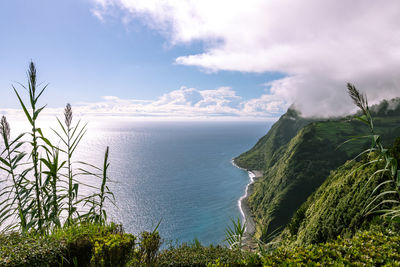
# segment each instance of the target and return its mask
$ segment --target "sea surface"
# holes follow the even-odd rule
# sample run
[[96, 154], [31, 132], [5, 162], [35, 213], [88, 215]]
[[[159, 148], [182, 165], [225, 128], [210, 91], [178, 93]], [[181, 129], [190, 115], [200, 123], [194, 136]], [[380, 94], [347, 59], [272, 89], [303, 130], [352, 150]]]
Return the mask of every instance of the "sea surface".
[[[88, 126], [88, 131], [72, 160], [83, 160], [98, 166], [102, 166], [105, 149], [109, 145], [110, 153], [109, 177], [114, 181], [109, 185], [116, 197], [116, 207], [107, 204], [108, 218], [123, 225], [125, 231], [136, 235], [143, 231], [151, 231], [161, 222], [158, 229], [166, 244], [170, 242], [174, 243], [189, 242], [196, 238], [205, 245], [222, 243], [225, 238], [225, 228], [231, 224], [231, 219], [242, 216], [238, 207], [238, 200], [245, 192], [249, 179], [248, 173], [232, 165], [232, 159], [251, 148], [270, 128], [271, 122], [149, 122], [115, 119], [107, 120], [90, 120]], [[51, 124], [56, 128], [56, 123]]]

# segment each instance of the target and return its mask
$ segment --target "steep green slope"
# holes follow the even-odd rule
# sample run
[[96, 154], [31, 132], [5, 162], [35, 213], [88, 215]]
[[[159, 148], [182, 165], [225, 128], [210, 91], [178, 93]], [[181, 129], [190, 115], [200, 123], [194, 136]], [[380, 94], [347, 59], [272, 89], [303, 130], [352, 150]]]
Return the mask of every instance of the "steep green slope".
[[289, 108], [287, 112], [273, 125], [266, 135], [259, 140], [253, 148], [246, 152], [235, 158], [235, 163], [241, 167], [250, 170], [264, 170], [274, 163], [272, 161], [274, 153], [282, 146], [286, 144], [296, 135], [298, 131], [313, 120], [300, 117], [294, 109]]
[[[369, 145], [370, 141], [366, 139], [346, 144], [338, 148], [340, 144], [352, 136], [368, 134], [368, 128], [361, 123], [348, 118], [320, 121], [313, 121], [300, 118], [291, 119], [286, 113], [271, 129], [272, 133], [269, 133], [261, 139], [254, 148], [235, 159], [236, 164], [245, 168], [265, 169], [264, 176], [254, 184], [254, 190], [249, 199], [249, 205], [258, 224], [257, 235], [264, 240], [274, 230], [287, 224], [294, 213], [300, 206], [325, 180], [331, 171], [353, 157]], [[378, 110], [375, 115], [381, 115], [375, 118], [376, 133], [383, 135], [383, 139], [392, 144], [395, 137], [400, 135], [400, 117], [397, 111], [389, 114]], [[284, 124], [289, 130], [287, 135], [281, 133]], [[290, 135], [294, 133], [297, 125], [298, 130], [291, 139]], [[285, 138], [290, 139], [286, 144]], [[298, 124], [294, 121], [299, 119]]]
[[[371, 154], [369, 157], [365, 156], [360, 162], [350, 161], [333, 171], [326, 180], [307, 200], [296, 212], [283, 235], [290, 232], [291, 238], [296, 244], [301, 245], [328, 241], [334, 239], [339, 235], [344, 236], [351, 236], [358, 230], [364, 227], [369, 227], [370, 222], [375, 214], [365, 215], [370, 208], [366, 209], [371, 202], [380, 192], [392, 190], [393, 186], [389, 184], [374, 192], [374, 189], [381, 183], [388, 180], [388, 177], [381, 175], [371, 176], [375, 171], [384, 167], [383, 162], [371, 164], [366, 164], [375, 158]], [[398, 137], [390, 151], [391, 155], [399, 161], [400, 159], [400, 137]], [[386, 195], [386, 199], [392, 195]]]
[[292, 236], [291, 238], [295, 243], [300, 245], [324, 242], [334, 239], [339, 235], [344, 236], [352, 236], [357, 230], [368, 226], [373, 216], [365, 216], [365, 208], [372, 200], [371, 195], [375, 187], [388, 178], [386, 177], [377, 176], [368, 183], [367, 182], [369, 178], [377, 169], [377, 165], [375, 164], [359, 168], [368, 161], [364, 160], [360, 162], [348, 162], [332, 172], [324, 183], [318, 188], [296, 212], [288, 226], [283, 233], [284, 236], [286, 231]]

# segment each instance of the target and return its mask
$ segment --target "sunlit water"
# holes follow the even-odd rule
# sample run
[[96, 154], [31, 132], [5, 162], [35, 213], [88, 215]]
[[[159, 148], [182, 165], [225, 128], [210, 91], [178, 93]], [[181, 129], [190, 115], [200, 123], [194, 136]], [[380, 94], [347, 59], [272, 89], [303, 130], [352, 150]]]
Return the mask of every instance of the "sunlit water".
[[88, 131], [75, 155], [75, 160], [84, 160], [101, 167], [106, 146], [110, 146], [110, 178], [116, 182], [109, 185], [115, 195], [117, 207], [107, 206], [108, 219], [123, 224], [125, 231], [135, 234], [153, 229], [161, 219], [159, 231], [164, 240], [184, 242], [191, 241], [196, 238], [204, 244], [217, 244], [223, 242], [225, 236], [224, 231], [231, 219], [241, 216], [238, 207], [238, 200], [243, 194], [249, 179], [247, 172], [233, 166], [231, 162], [232, 158], [251, 148], [260, 137], [267, 132], [271, 123], [261, 122], [138, 122], [126, 120], [110, 120], [106, 121], [89, 122]]

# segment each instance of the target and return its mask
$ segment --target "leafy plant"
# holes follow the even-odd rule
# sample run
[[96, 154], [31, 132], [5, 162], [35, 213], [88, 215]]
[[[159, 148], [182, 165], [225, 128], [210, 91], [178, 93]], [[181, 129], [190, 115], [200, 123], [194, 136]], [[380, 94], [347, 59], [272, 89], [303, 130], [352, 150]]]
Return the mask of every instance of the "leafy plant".
[[47, 143], [51, 147], [50, 142], [45, 138], [43, 136], [41, 129], [37, 127], [37, 119], [40, 113], [45, 107], [45, 106], [38, 108], [37, 105], [40, 97], [46, 88], [47, 85], [40, 89], [37, 88], [37, 78], [35, 65], [31, 62], [29, 66], [28, 75], [28, 88], [21, 84], [24, 89], [28, 91], [29, 95], [30, 113], [27, 107], [24, 103], [15, 87], [13, 86], [14, 91], [16, 94], [22, 108], [32, 128], [31, 132], [28, 134], [32, 137], [30, 142], [32, 149], [30, 156], [33, 165], [34, 179], [33, 188], [34, 186], [35, 197], [32, 201], [31, 205], [34, 206], [33, 211], [31, 215], [33, 218], [31, 222], [35, 223], [39, 232], [43, 232], [44, 217], [42, 203], [42, 178], [40, 170], [40, 166], [39, 147], [46, 147], [39, 144], [39, 140], [41, 139]]
[[137, 266], [155, 266], [157, 259], [158, 252], [161, 245], [161, 238], [157, 230], [161, 222], [161, 219], [154, 230], [150, 232], [145, 231], [141, 233], [140, 241], [139, 245], [141, 246], [135, 251], [135, 256], [132, 261], [132, 265]]
[[253, 241], [254, 239], [258, 246], [258, 252], [261, 253], [267, 253], [267, 251], [270, 251], [274, 249], [279, 243], [279, 241], [274, 241], [275, 237], [277, 237], [281, 230], [281, 227], [279, 227], [274, 230], [270, 232], [269, 229], [270, 222], [269, 221], [264, 224], [260, 226], [261, 232], [261, 236], [259, 239], [253, 236]]
[[[391, 155], [390, 150], [384, 147], [382, 143], [381, 136], [375, 133], [373, 119], [368, 104], [367, 97], [356, 89], [355, 86], [349, 83], [347, 86], [348, 88], [348, 92], [355, 105], [361, 109], [362, 115], [357, 117], [356, 118], [368, 126], [370, 131], [370, 135], [356, 137], [348, 141], [359, 138], [371, 138], [372, 142], [371, 147], [363, 151], [359, 156], [366, 154], [370, 154], [374, 153], [378, 156], [374, 159], [361, 166], [369, 165], [375, 163], [382, 162], [384, 167], [377, 170], [370, 176], [368, 182], [376, 175], [388, 175], [389, 179], [385, 180], [375, 187], [372, 194], [376, 193], [380, 189], [384, 186], [388, 185], [392, 185], [392, 190], [385, 190], [374, 197], [370, 203], [365, 208], [367, 215], [373, 213], [381, 213], [383, 216], [400, 221], [400, 172], [399, 165], [396, 158]], [[388, 204], [393, 205], [391, 209], [384, 206]], [[395, 200], [390, 196], [395, 196]]]
[[228, 226], [225, 230], [225, 234], [226, 238], [225, 241], [227, 241], [231, 249], [242, 249], [243, 245], [243, 239], [246, 227], [245, 224], [241, 224], [240, 218], [237, 218], [237, 220], [231, 219], [232, 225], [233, 226]]
[[[107, 215], [104, 202], [109, 201], [115, 205], [115, 198], [108, 186], [110, 180], [108, 176], [109, 160], [109, 148], [106, 149], [103, 166], [100, 168], [84, 162], [80, 162], [81, 168], [73, 169], [72, 157], [84, 135], [86, 131], [86, 124], [82, 126], [80, 120], [74, 125], [72, 121], [72, 108], [68, 103], [64, 111], [64, 124], [57, 118], [61, 131], [52, 130], [58, 137], [62, 147], [54, 146], [44, 134], [42, 130], [38, 125], [38, 119], [45, 106], [38, 107], [40, 98], [47, 87], [47, 85], [40, 89], [37, 83], [37, 75], [35, 66], [32, 61], [29, 66], [27, 86], [20, 84], [28, 93], [29, 101], [27, 106], [18, 91], [13, 87], [26, 118], [31, 126], [31, 131], [20, 135], [14, 140], [10, 140], [10, 127], [4, 115], [0, 122], [0, 130], [4, 145], [4, 149], [0, 155], [0, 171], [5, 172], [6, 176], [0, 180], [0, 184], [4, 185], [0, 190], [0, 222], [1, 228], [6, 230], [18, 227], [24, 232], [33, 230], [43, 235], [49, 234], [57, 228], [71, 225], [76, 222], [83, 220], [105, 225], [107, 220]], [[90, 175], [101, 179], [98, 185], [90, 185], [83, 183], [79, 176]], [[87, 196], [80, 196], [78, 191], [80, 186], [90, 187], [93, 193]], [[82, 208], [82, 204], [90, 206], [88, 211], [82, 210], [78, 212], [78, 207]], [[16, 223], [15, 217], [19, 217]]]
[[75, 151], [86, 132], [86, 128], [87, 124], [82, 125], [80, 120], [74, 125], [72, 124], [73, 114], [72, 109], [70, 104], [67, 104], [64, 110], [64, 124], [57, 118], [58, 123], [62, 131], [59, 132], [53, 129], [52, 129], [55, 134], [60, 138], [60, 140], [65, 147], [65, 149], [61, 151], [66, 155], [67, 159], [65, 169], [66, 167], [66, 173], [61, 175], [67, 179], [66, 195], [67, 203], [67, 215], [66, 224], [70, 225], [73, 221], [74, 216], [78, 218], [78, 213], [76, 205], [78, 194], [79, 185], [81, 184], [76, 179], [77, 174], [73, 172], [73, 167], [72, 158]]
[[60, 170], [64, 165], [66, 161], [60, 161], [58, 148], [52, 148], [52, 151], [50, 152], [46, 149], [46, 158], [40, 158], [41, 161], [48, 169], [41, 172], [47, 176], [44, 182], [43, 189], [45, 196], [45, 202], [43, 206], [45, 218], [45, 222], [48, 226], [45, 228], [51, 228], [52, 224], [56, 227], [61, 227], [60, 215], [62, 210], [62, 203], [63, 197], [60, 193], [58, 183], [60, 179]]
[[[5, 147], [0, 156], [0, 160], [4, 167], [0, 165], [0, 170], [7, 172], [7, 177], [11, 177], [12, 181], [12, 185], [7, 185], [1, 189], [0, 197], [6, 198], [0, 204], [1, 209], [0, 218], [0, 224], [7, 220], [16, 213], [18, 213], [20, 229], [24, 232], [28, 229], [27, 222], [28, 209], [27, 205], [29, 190], [27, 187], [27, 181], [25, 176], [29, 169], [18, 174], [17, 169], [20, 165], [26, 154], [26, 153], [18, 151], [23, 143], [19, 140], [23, 137], [23, 133], [15, 139], [11, 141], [10, 136], [10, 127], [5, 116], [2, 116], [0, 123], [0, 131]], [[8, 198], [12, 195], [14, 195], [12, 203], [10, 203]], [[6, 183], [8, 180], [2, 180], [1, 183]]]
[[83, 162], [79, 162], [87, 167], [91, 167], [95, 171], [90, 171], [86, 169], [80, 168], [78, 169], [82, 172], [81, 174], [93, 176], [101, 180], [101, 184], [99, 188], [99, 192], [96, 192], [82, 199], [78, 202], [84, 202], [84, 205], [90, 207], [89, 212], [81, 216], [91, 222], [101, 224], [105, 224], [107, 218], [107, 214], [104, 205], [107, 200], [111, 202], [111, 204], [115, 205], [115, 196], [109, 188], [107, 184], [109, 181], [108, 172], [109, 164], [108, 159], [109, 151], [109, 147], [107, 147], [105, 153], [103, 165], [103, 168], [99, 168], [93, 165]]

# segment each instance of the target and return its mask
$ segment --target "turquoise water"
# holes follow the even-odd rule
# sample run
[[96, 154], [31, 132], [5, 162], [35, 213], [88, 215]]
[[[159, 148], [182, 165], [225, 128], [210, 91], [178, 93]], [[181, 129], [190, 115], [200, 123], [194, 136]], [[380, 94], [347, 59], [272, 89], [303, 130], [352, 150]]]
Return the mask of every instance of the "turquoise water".
[[249, 180], [248, 173], [231, 165], [231, 159], [252, 147], [261, 136], [265, 134], [270, 127], [270, 123], [262, 122], [138, 122], [117, 120], [100, 123], [90, 123], [88, 132], [77, 155], [84, 155], [84, 159], [100, 166], [106, 145], [110, 146], [110, 178], [116, 182], [110, 186], [115, 194], [118, 208], [108, 206], [108, 215], [112, 220], [122, 223], [126, 231], [136, 234], [146, 230], [151, 231], [161, 219], [159, 229], [161, 236], [166, 240], [183, 242], [192, 241], [195, 237], [204, 245], [221, 243], [224, 239], [224, 231], [231, 218], [239, 217], [238, 200], [243, 194]]

